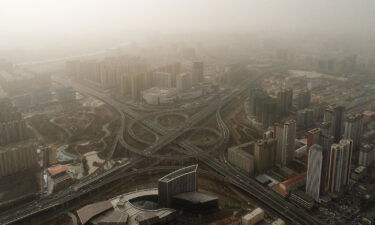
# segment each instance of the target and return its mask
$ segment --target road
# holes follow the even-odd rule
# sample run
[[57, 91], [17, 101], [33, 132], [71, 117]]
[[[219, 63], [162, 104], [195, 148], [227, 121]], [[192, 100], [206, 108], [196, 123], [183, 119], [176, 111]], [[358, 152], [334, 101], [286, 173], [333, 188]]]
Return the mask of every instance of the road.
[[[200, 156], [200, 160], [219, 173], [232, 180], [233, 185], [252, 196], [268, 208], [272, 209], [282, 217], [295, 224], [308, 225], [316, 225], [323, 224], [322, 222], [315, 219], [315, 218], [279, 196], [274, 192], [266, 187], [262, 186], [253, 179], [232, 167], [229, 163], [223, 163], [216, 160], [209, 156], [205, 155], [203, 150], [193, 145], [187, 141], [180, 141], [176, 143], [183, 149], [185, 154], [191, 154], [192, 152]], [[170, 134], [154, 124], [146, 123], [142, 124], [162, 136], [158, 141], [145, 150], [146, 153], [139, 153], [144, 156], [153, 157], [152, 154], [178, 138], [190, 128], [201, 122], [213, 113], [218, 111], [218, 110], [233, 99], [247, 89], [248, 85], [245, 83], [244, 85], [238, 88], [238, 90], [229, 95], [217, 100], [212, 103], [202, 111], [193, 116], [184, 126], [176, 132]], [[216, 114], [220, 128], [224, 130], [224, 138], [229, 134], [229, 130], [226, 128], [225, 124], [221, 119], [220, 113]], [[123, 105], [122, 108], [127, 115], [135, 119], [138, 119], [132, 110], [127, 109]], [[102, 96], [101, 99], [108, 103]]]
[[[228, 103], [235, 97], [247, 90], [248, 84], [245, 83], [235, 91], [228, 95], [214, 101], [201, 111], [188, 120], [181, 128], [173, 132], [165, 131], [153, 123], [146, 122], [142, 124], [162, 136], [153, 144], [142, 152], [127, 145], [122, 134], [125, 124], [125, 115], [134, 119], [138, 119], [138, 114], [105, 94], [66, 79], [55, 78], [59, 82], [74, 87], [77, 91], [88, 94], [100, 99], [117, 110], [121, 115], [121, 128], [118, 134], [119, 143], [125, 147], [138, 155], [132, 159], [132, 162], [125, 165], [120, 165], [121, 169], [117, 167], [100, 175], [93, 179], [81, 183], [80, 186], [73, 187], [68, 191], [59, 193], [51, 197], [59, 200], [44, 200], [38, 204], [42, 206], [41, 210], [28, 207], [28, 211], [22, 210], [15, 214], [0, 214], [0, 222], [16, 221], [39, 212], [57, 203], [61, 204], [66, 199], [60, 196], [68, 195], [71, 198], [77, 196], [77, 190], [91, 190], [93, 184], [106, 182], [115, 178], [118, 174], [130, 169], [135, 162], [140, 162], [143, 160], [140, 156], [145, 156], [149, 158], [154, 158], [157, 151], [173, 142], [177, 144], [185, 154], [190, 154], [199, 155], [202, 162], [208, 165], [214, 170], [221, 174], [231, 181], [231, 183], [240, 189], [244, 192], [249, 194], [260, 202], [266, 209], [270, 209], [277, 213], [283, 218], [296, 224], [309, 225], [318, 225], [322, 223], [300, 209], [280, 197], [269, 189], [259, 184], [251, 178], [243, 174], [239, 173], [227, 164], [208, 156], [203, 150], [193, 145], [187, 141], [177, 141], [175, 140], [191, 128], [202, 122], [215, 112], [218, 117], [217, 111]], [[225, 123], [220, 122], [218, 126], [225, 130]], [[229, 135], [228, 131], [223, 135]]]

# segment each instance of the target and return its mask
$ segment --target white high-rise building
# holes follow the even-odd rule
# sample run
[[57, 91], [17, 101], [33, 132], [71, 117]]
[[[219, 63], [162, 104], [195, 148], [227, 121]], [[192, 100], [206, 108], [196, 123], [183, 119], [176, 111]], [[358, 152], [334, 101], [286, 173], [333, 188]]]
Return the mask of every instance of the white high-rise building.
[[282, 167], [289, 165], [293, 160], [294, 156], [295, 149], [296, 127], [296, 121], [294, 120], [290, 120], [282, 124], [276, 126], [277, 151], [276, 157], [277, 161], [277, 163]]
[[348, 185], [350, 174], [351, 162], [353, 147], [353, 143], [351, 140], [343, 139], [338, 144], [334, 144], [331, 146], [330, 157], [328, 180], [328, 191], [338, 193], [343, 190], [344, 187]]
[[179, 74], [178, 74], [176, 78], [176, 86], [177, 90], [181, 92], [182, 91], [189, 90], [192, 86], [192, 78], [191, 73], [187, 72]]
[[311, 146], [308, 157], [307, 182], [306, 180], [306, 193], [312, 197], [317, 201], [320, 201], [320, 196], [321, 194], [324, 190], [325, 182], [323, 174], [324, 162], [325, 158], [324, 149], [320, 146], [316, 144], [315, 144]]

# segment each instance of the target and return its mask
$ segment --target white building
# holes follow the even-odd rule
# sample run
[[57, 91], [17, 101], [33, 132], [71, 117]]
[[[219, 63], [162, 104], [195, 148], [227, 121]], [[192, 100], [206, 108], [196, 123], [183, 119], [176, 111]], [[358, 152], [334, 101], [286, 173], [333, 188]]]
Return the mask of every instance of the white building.
[[253, 212], [247, 214], [242, 217], [242, 225], [254, 225], [263, 220], [264, 220], [264, 210], [260, 208], [256, 208], [256, 209], [252, 211]]
[[296, 127], [296, 121], [294, 120], [290, 120], [282, 124], [277, 125], [276, 129], [277, 149], [276, 161], [281, 167], [285, 167], [286, 166], [291, 162], [293, 161], [295, 149]]
[[322, 188], [324, 185], [324, 179], [322, 175], [323, 171], [324, 157], [325, 157], [323, 148], [320, 146], [315, 144], [310, 148], [309, 152], [308, 161], [307, 177], [306, 186], [306, 193], [315, 199], [316, 201], [320, 201], [320, 197], [322, 190], [323, 192]]
[[164, 88], [154, 87], [141, 92], [142, 93], [142, 97], [145, 101], [148, 104], [152, 105], [167, 104], [171, 104], [175, 102], [177, 97], [177, 89], [173, 88]]

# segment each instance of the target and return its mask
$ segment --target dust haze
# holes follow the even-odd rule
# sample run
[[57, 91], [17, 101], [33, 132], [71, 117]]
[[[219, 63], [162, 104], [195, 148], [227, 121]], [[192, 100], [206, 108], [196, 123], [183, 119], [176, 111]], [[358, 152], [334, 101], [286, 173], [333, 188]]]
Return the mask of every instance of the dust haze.
[[[330, 39], [341, 41], [347, 41], [359, 48], [363, 41], [370, 43], [374, 35], [375, 20], [374, 18], [375, 2], [370, 0], [351, 1], [347, 0], [308, 0], [304, 1], [294, 0], [239, 0], [235, 1], [215, 0], [183, 0], [179, 1], [167, 0], [152, 1], [148, 0], [133, 1], [129, 0], [68, 0], [64, 1], [52, 0], [2, 0], [0, 10], [0, 53], [16, 51], [21, 51], [29, 57], [38, 57], [37, 50], [42, 56], [47, 51], [56, 50], [55, 55], [62, 55], [79, 50], [84, 52], [91, 48], [101, 48], [119, 44], [123, 42], [148, 39], [154, 41], [171, 37], [177, 42], [188, 38], [193, 39], [200, 35], [205, 35], [210, 38], [226, 40], [228, 37], [235, 40], [238, 35], [243, 35], [250, 42], [258, 38], [275, 38], [279, 40], [294, 42], [293, 38], [307, 39], [320, 38], [325, 40]], [[48, 55], [54, 55], [50, 51]]]

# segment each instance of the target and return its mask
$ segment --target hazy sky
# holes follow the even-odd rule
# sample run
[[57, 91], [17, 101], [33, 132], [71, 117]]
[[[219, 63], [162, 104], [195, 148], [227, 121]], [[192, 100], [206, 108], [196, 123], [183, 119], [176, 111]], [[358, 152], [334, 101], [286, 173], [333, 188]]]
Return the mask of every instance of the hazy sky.
[[115, 33], [122, 31], [133, 30], [168, 32], [223, 31], [251, 31], [255, 30], [270, 31], [304, 32], [311, 31], [353, 32], [360, 34], [375, 33], [375, 0], [0, 0], [0, 42], [8, 44], [14, 44], [18, 42], [27, 42], [29, 37], [33, 40], [53, 38], [73, 37], [90, 33], [100, 35]]

